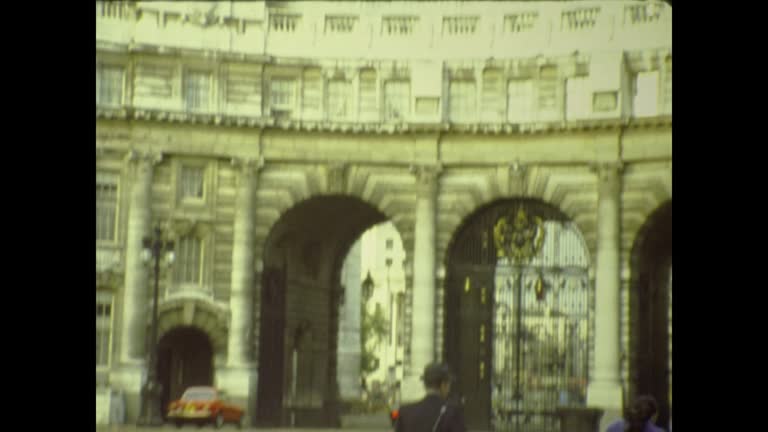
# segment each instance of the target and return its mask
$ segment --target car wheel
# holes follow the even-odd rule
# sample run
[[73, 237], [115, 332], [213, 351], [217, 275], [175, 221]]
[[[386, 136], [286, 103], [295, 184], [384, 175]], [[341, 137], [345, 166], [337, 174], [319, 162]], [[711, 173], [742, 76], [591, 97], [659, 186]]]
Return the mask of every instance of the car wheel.
[[224, 418], [222, 413], [218, 413], [215, 419], [215, 423], [214, 424], [216, 429], [220, 429], [224, 424]]

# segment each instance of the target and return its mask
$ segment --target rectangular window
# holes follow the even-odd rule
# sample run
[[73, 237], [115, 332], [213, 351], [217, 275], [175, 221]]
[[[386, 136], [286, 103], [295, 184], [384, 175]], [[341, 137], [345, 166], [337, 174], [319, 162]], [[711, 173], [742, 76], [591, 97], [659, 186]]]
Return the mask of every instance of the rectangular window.
[[320, 68], [312, 68], [307, 70], [304, 72], [303, 83], [303, 94], [302, 101], [303, 111], [317, 113], [320, 111], [322, 96], [322, 80]]
[[118, 188], [117, 175], [112, 174], [98, 173], [96, 181], [96, 240], [115, 241], [117, 211], [117, 205], [118, 197], [117, 192]]
[[538, 17], [538, 12], [527, 12], [518, 14], [506, 15], [504, 19], [504, 33], [518, 33], [531, 30], [534, 26]]
[[111, 346], [112, 310], [112, 294], [105, 292], [97, 292], [96, 297], [96, 366], [109, 366]]
[[124, 68], [117, 66], [111, 66], [101, 65], [97, 70], [97, 105], [109, 107], [118, 107], [122, 105]]
[[372, 115], [376, 116], [378, 112], [377, 93], [377, 79], [375, 70], [364, 70], [360, 72], [359, 107], [360, 113], [364, 115]]
[[476, 33], [479, 21], [479, 17], [443, 17], [443, 34], [454, 35], [467, 35]]
[[199, 238], [192, 236], [187, 236], [180, 239], [177, 246], [176, 280], [180, 283], [201, 284], [201, 266], [202, 244]]
[[272, 78], [270, 84], [270, 94], [271, 108], [289, 110], [293, 108], [294, 100], [295, 80], [291, 78]]
[[181, 169], [181, 179], [180, 183], [181, 187], [181, 198], [203, 199], [204, 195], [204, 167], [197, 167], [183, 166]]
[[507, 106], [508, 120], [511, 123], [527, 123], [532, 121], [533, 99], [533, 84], [531, 80], [510, 80], [508, 84], [508, 102]]
[[290, 14], [272, 13], [269, 18], [270, 26], [270, 30], [275, 32], [286, 33], [291, 33], [296, 31], [300, 17], [300, 15], [294, 14]]
[[385, 83], [385, 120], [392, 121], [403, 121], [408, 116], [410, 109], [410, 82], [406, 81], [390, 81]]
[[449, 115], [452, 120], [474, 120], [476, 116], [476, 87], [474, 81], [451, 81], [450, 85], [449, 104]]
[[664, 64], [664, 72], [663, 95], [663, 106], [665, 114], [670, 114], [672, 111], [672, 61], [671, 57], [666, 57]]
[[184, 98], [187, 111], [196, 112], [207, 111], [209, 107], [210, 91], [210, 84], [211, 78], [209, 73], [203, 72], [186, 72], [184, 83]]
[[393, 36], [401, 36], [412, 35], [415, 29], [416, 24], [418, 21], [418, 17], [410, 16], [392, 16], [382, 18], [382, 34]]
[[585, 8], [578, 8], [571, 10], [562, 12], [561, 21], [561, 27], [563, 30], [574, 31], [589, 29], [594, 28], [598, 17], [600, 13], [600, 7], [587, 7]]
[[483, 72], [482, 97], [482, 102], [483, 120], [488, 121], [502, 121], [504, 116], [505, 100], [504, 87], [504, 83], [501, 70], [497, 69], [488, 69]]
[[346, 118], [350, 112], [349, 101], [350, 103], [350, 93], [351, 87], [349, 82], [344, 80], [331, 80], [328, 84], [328, 98], [327, 102], [328, 106], [328, 116], [332, 119], [342, 119]]
[[594, 93], [593, 98], [593, 112], [605, 112], [614, 111], [617, 107], [617, 92], [613, 91], [608, 91], [606, 92], [598, 92]]
[[557, 103], [558, 83], [557, 70], [556, 66], [542, 66], [540, 70], [538, 90], [538, 109], [542, 111], [551, 111], [557, 109]]
[[326, 16], [325, 21], [325, 32], [333, 34], [338, 33], [351, 33], [354, 29], [354, 27], [358, 19], [356, 16]]

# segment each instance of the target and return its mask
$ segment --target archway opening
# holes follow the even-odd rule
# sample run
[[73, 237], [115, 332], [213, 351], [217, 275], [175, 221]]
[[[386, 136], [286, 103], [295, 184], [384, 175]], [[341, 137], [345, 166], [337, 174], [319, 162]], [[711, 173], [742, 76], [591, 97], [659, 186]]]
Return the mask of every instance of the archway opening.
[[[190, 326], [182, 326], [171, 329], [160, 340], [158, 344], [158, 377], [162, 387], [161, 406], [166, 407], [170, 401], [180, 398], [184, 391], [190, 386], [213, 386], [213, 351], [211, 342], [208, 336], [198, 328]], [[166, 415], [165, 408], [162, 416]]]
[[259, 377], [257, 394], [256, 423], [260, 426], [339, 427], [339, 389], [337, 379], [337, 359], [339, 314], [344, 298], [341, 267], [352, 245], [367, 228], [386, 220], [386, 215], [360, 199], [346, 196], [325, 196], [311, 198], [298, 204], [284, 213], [268, 234], [263, 255], [262, 285], [260, 298]]
[[555, 411], [558, 406], [585, 406], [592, 336], [593, 284], [590, 279], [588, 250], [579, 229], [562, 211], [540, 200], [520, 198], [495, 202], [477, 211], [466, 220], [454, 235], [448, 250], [445, 311], [445, 359], [458, 374], [455, 397], [463, 399], [468, 429], [518, 432], [528, 430], [551, 432], [559, 431], [559, 421]]
[[659, 405], [659, 414], [657, 424], [667, 427], [670, 415], [672, 398], [671, 376], [672, 372], [671, 355], [672, 246], [672, 202], [668, 201], [654, 211], [640, 230], [632, 248], [631, 257], [630, 306], [630, 354], [629, 369], [630, 373], [629, 394], [630, 401], [638, 395], [649, 394], [656, 398]]

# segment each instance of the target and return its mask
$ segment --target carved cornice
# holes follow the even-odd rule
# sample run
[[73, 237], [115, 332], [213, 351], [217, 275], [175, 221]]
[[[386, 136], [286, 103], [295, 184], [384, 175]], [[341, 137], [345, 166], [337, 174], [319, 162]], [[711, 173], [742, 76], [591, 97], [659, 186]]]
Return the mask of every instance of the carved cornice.
[[166, 227], [165, 232], [168, 239], [177, 239], [192, 234], [194, 234], [204, 238], [213, 231], [213, 225], [211, 221], [197, 219], [196, 218], [173, 217], [166, 222]]

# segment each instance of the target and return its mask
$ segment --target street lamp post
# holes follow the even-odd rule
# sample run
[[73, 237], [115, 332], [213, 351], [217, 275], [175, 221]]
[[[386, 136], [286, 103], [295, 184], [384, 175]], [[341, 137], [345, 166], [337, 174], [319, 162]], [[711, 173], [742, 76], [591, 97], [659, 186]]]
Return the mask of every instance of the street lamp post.
[[142, 386], [141, 393], [141, 409], [137, 424], [141, 426], [159, 426], [163, 424], [160, 399], [163, 386], [158, 382], [157, 365], [158, 304], [159, 288], [160, 259], [164, 252], [168, 262], [172, 263], [174, 259], [173, 242], [163, 240], [160, 228], [156, 226], [153, 237], [144, 237], [143, 242], [143, 257], [146, 263], [154, 259], [154, 281], [153, 306], [147, 365], [148, 369], [147, 380]]

